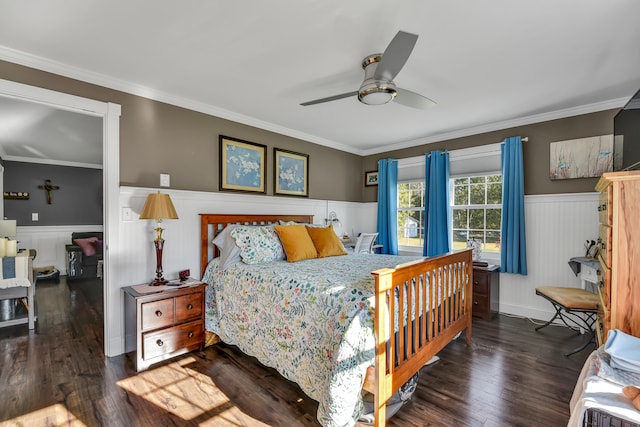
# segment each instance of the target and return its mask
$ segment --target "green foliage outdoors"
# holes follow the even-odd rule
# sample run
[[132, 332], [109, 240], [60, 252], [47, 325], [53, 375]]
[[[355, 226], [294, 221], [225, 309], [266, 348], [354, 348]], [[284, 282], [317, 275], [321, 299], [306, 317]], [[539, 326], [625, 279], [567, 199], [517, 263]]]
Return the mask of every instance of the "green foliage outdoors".
[[[472, 238], [481, 241], [485, 252], [500, 252], [500, 235], [502, 184], [502, 175], [489, 175], [487, 176], [457, 178], [453, 180], [452, 193], [453, 249], [462, 249], [466, 247], [468, 239]], [[422, 247], [424, 235], [423, 225], [424, 205], [424, 181], [398, 184], [398, 243], [402, 246], [413, 246]]]

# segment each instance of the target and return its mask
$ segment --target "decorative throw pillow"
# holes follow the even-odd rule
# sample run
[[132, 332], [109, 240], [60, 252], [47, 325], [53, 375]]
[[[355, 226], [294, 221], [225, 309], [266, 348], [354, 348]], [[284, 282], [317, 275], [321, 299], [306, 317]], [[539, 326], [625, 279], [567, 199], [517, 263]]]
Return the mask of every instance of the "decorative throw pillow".
[[283, 260], [285, 256], [282, 246], [273, 226], [239, 226], [231, 231], [231, 235], [234, 239], [236, 244], [240, 249], [241, 260], [247, 264], [253, 264], [269, 262], [276, 260]]
[[212, 241], [213, 244], [217, 246], [220, 252], [219, 257], [219, 266], [221, 270], [225, 270], [229, 266], [242, 261], [240, 254], [241, 252], [230, 232], [241, 225], [235, 224], [230, 224], [225, 227]]
[[274, 226], [280, 238], [286, 254], [287, 261], [294, 262], [311, 258], [317, 258], [318, 254], [305, 225], [290, 225], [288, 226]]
[[307, 231], [317, 251], [319, 258], [325, 257], [345, 255], [347, 254], [342, 243], [333, 230], [332, 226], [321, 228], [307, 226]]
[[103, 246], [104, 248], [103, 240], [98, 239], [92, 243], [93, 247], [95, 248], [96, 254], [103, 254]]
[[88, 237], [90, 238], [78, 239], [74, 239], [73, 242], [80, 247], [82, 251], [85, 256], [92, 256], [96, 254], [96, 250], [93, 244], [99, 239], [96, 237]]

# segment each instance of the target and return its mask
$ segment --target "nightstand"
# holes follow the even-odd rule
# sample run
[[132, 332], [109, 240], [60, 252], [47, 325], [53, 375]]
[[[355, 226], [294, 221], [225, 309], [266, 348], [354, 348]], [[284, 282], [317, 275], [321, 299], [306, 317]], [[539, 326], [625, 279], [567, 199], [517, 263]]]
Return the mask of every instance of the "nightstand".
[[495, 265], [490, 265], [486, 267], [473, 266], [473, 302], [472, 315], [487, 320], [491, 320], [493, 316], [499, 311], [499, 266]]
[[130, 286], [123, 288], [125, 303], [125, 352], [136, 351], [136, 368], [138, 372], [145, 370], [152, 364], [195, 350], [202, 348], [204, 341], [204, 296], [205, 284], [190, 278], [185, 284], [178, 287], [166, 286], [152, 287], [148, 285]]

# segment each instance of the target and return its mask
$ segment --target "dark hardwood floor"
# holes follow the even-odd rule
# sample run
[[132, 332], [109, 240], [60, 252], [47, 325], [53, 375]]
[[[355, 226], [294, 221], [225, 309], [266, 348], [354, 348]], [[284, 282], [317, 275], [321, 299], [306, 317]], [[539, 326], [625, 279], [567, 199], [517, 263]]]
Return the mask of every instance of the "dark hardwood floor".
[[[0, 426], [318, 426], [315, 416], [317, 403], [305, 396], [297, 386], [230, 346], [218, 345], [168, 361], [137, 375], [131, 354], [106, 359], [103, 355], [102, 284], [95, 279], [67, 283], [64, 277], [59, 282], [38, 282], [36, 295], [38, 320], [35, 331], [29, 331], [26, 325], [0, 329]], [[579, 345], [584, 337], [560, 327], [549, 327], [535, 333], [533, 323], [525, 319], [497, 316], [492, 322], [474, 321], [473, 346], [467, 347], [462, 339], [453, 342], [439, 354], [441, 361], [421, 369], [419, 385], [411, 401], [388, 424], [395, 426], [564, 426], [569, 418], [568, 403], [581, 367], [593, 346], [570, 357], [564, 357], [563, 352]]]

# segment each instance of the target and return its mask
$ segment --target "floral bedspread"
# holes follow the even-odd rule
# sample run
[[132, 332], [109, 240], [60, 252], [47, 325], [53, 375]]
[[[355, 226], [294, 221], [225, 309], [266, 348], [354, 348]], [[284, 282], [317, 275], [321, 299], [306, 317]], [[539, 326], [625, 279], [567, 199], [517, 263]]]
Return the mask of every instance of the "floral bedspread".
[[206, 329], [219, 335], [224, 342], [237, 346], [245, 353], [278, 370], [284, 377], [297, 383], [308, 396], [319, 402], [317, 418], [324, 427], [354, 426], [362, 407], [361, 390], [367, 368], [374, 363], [373, 305], [374, 281], [371, 272], [380, 268], [389, 267], [421, 258], [363, 254], [351, 255], [307, 260], [294, 263], [283, 261], [251, 265], [237, 263], [220, 272], [215, 259], [211, 262], [202, 280], [209, 284], [206, 291]]

